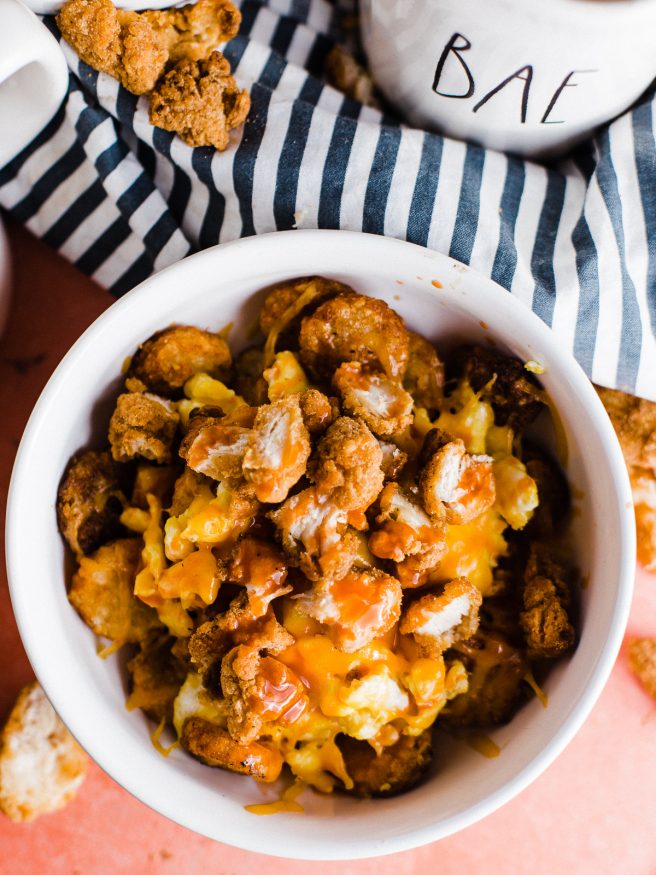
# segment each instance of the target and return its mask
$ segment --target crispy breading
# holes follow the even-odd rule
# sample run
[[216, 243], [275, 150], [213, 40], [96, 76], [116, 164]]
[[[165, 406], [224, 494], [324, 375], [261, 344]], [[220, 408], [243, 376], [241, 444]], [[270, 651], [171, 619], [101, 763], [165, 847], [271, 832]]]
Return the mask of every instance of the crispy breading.
[[189, 469], [216, 480], [239, 480], [242, 476], [242, 465], [252, 434], [251, 428], [234, 422], [230, 416], [206, 416], [201, 410], [200, 415], [190, 418], [188, 430], [180, 446], [180, 456], [186, 460]]
[[380, 103], [375, 93], [375, 86], [370, 72], [360, 65], [350, 53], [340, 46], [334, 46], [326, 58], [325, 71], [328, 83], [354, 100], [365, 105], [380, 108]]
[[170, 517], [175, 517], [179, 516], [186, 511], [198, 493], [201, 487], [210, 482], [205, 476], [192, 471], [189, 467], [185, 467], [183, 471], [176, 481], [174, 486], [173, 495], [169, 511]]
[[289, 491], [305, 473], [311, 450], [310, 438], [304, 423], [297, 395], [291, 395], [258, 408], [243, 460], [242, 470], [247, 482], [252, 483], [258, 500], [264, 503], [277, 503], [285, 500]]
[[95, 69], [117, 78], [125, 88], [135, 94], [142, 94], [152, 90], [168, 64], [186, 58], [194, 60], [204, 59], [217, 44], [231, 39], [238, 31], [242, 15], [228, 0], [203, 0], [178, 9], [152, 10], [141, 13], [115, 8], [110, 0], [67, 0], [57, 17], [57, 22], [63, 37], [72, 46], [83, 61]]
[[421, 596], [404, 609], [398, 630], [403, 634], [412, 635], [421, 648], [422, 654], [430, 658], [438, 658], [444, 651], [460, 641], [470, 637], [477, 631], [479, 624], [479, 610], [482, 603], [481, 593], [467, 578], [463, 577], [447, 582], [437, 591], [431, 591]]
[[523, 632], [529, 657], [554, 659], [565, 653], [573, 647], [576, 637], [571, 615], [572, 594], [566, 573], [550, 545], [534, 543], [531, 547], [524, 577], [524, 585], [522, 595], [523, 608], [519, 616], [520, 625]]
[[346, 735], [339, 735], [337, 742], [344, 759], [346, 770], [353, 783], [353, 788], [347, 792], [363, 798], [392, 796], [407, 791], [419, 782], [430, 766], [432, 758], [432, 733], [429, 728], [418, 735], [401, 735], [397, 741], [377, 754], [373, 747], [366, 741], [361, 741]]
[[596, 387], [617, 434], [627, 465], [651, 470], [656, 476], [656, 403], [620, 391]]
[[[314, 276], [282, 281], [269, 287], [259, 314], [259, 323], [262, 333], [266, 335], [273, 330], [288, 332], [297, 332], [300, 325], [301, 313], [306, 313], [308, 308], [316, 307], [328, 298], [345, 293], [353, 293], [353, 289], [345, 284], [323, 277]], [[295, 306], [302, 296], [304, 305], [296, 312]]]
[[212, 376], [222, 376], [231, 364], [231, 355], [227, 342], [219, 335], [192, 326], [172, 325], [167, 328], [157, 332], [140, 345], [131, 360], [126, 377], [128, 388], [138, 389], [140, 384], [154, 393], [168, 397], [179, 395], [185, 383], [195, 374], [206, 373]]
[[121, 530], [119, 519], [122, 512], [124, 498], [119, 488], [117, 468], [108, 451], [83, 451], [74, 455], [68, 463], [58, 489], [56, 506], [59, 531], [76, 555], [91, 553], [104, 542], [119, 535]]
[[388, 437], [401, 432], [411, 424], [413, 400], [398, 380], [391, 379], [380, 373], [370, 371], [358, 362], [344, 362], [333, 374], [333, 385], [342, 398], [342, 406], [345, 413], [362, 419], [377, 437]]
[[656, 475], [649, 469], [641, 469], [633, 466], [630, 472], [635, 511], [637, 542], [637, 553], [639, 562], [649, 571], [656, 571]]
[[300, 394], [299, 401], [301, 411], [305, 425], [309, 433], [313, 436], [322, 434], [338, 417], [340, 412], [337, 399], [330, 398], [317, 389], [311, 387]]
[[382, 459], [381, 466], [385, 480], [397, 480], [406, 464], [408, 460], [408, 454], [391, 442], [380, 440], [378, 442], [382, 452]]
[[248, 599], [247, 592], [243, 592], [232, 601], [227, 611], [202, 624], [192, 635], [188, 644], [191, 661], [199, 672], [204, 673], [219, 659], [234, 646], [247, 643], [255, 648], [261, 653], [278, 654], [294, 643], [294, 639], [277, 620], [270, 606], [262, 617], [254, 615]]
[[499, 631], [480, 630], [471, 637], [456, 644], [453, 651], [464, 663], [469, 673], [469, 683], [468, 690], [450, 701], [441, 712], [440, 720], [451, 725], [465, 727], [485, 727], [508, 722], [516, 712], [522, 700], [528, 693], [528, 687], [522, 682], [529, 669], [529, 664], [523, 651], [511, 645]]
[[21, 689], [0, 735], [0, 810], [15, 822], [30, 822], [40, 815], [60, 809], [73, 798], [85, 777], [88, 764], [87, 756], [56, 714], [38, 683], [34, 682]]
[[149, 119], [152, 124], [166, 130], [176, 132], [184, 142], [192, 146], [212, 146], [219, 151], [226, 150], [230, 141], [230, 131], [241, 126], [247, 118], [251, 103], [248, 92], [240, 89], [231, 73], [229, 63], [219, 51], [213, 51], [206, 61], [181, 60], [159, 81], [150, 94]]
[[125, 462], [137, 457], [141, 457], [160, 463], [169, 463], [172, 459], [172, 446], [179, 423], [179, 416], [173, 404], [165, 399], [149, 393], [129, 392], [118, 396], [115, 410], [110, 420], [108, 436], [111, 447], [112, 456], [116, 461]]
[[179, 640], [158, 631], [150, 635], [142, 642], [139, 650], [127, 664], [130, 687], [130, 694], [125, 705], [129, 709], [140, 708], [155, 722], [165, 719], [170, 722], [173, 715], [173, 702], [187, 675], [187, 668], [173, 651], [174, 644]]
[[79, 568], [73, 576], [68, 596], [69, 600], [86, 624], [97, 634], [106, 637], [119, 644], [138, 642], [146, 637], [149, 631], [161, 625], [155, 612], [133, 596], [135, 578], [140, 562], [142, 544], [140, 539], [120, 539], [102, 546], [92, 555], [80, 559]]
[[246, 587], [249, 605], [254, 617], [259, 617], [265, 614], [271, 601], [284, 595], [292, 590], [292, 585], [285, 585], [288, 572], [284, 557], [276, 545], [264, 539], [246, 536], [237, 544], [229, 571], [229, 580]]
[[318, 491], [325, 495], [330, 495], [340, 509], [347, 511], [364, 511], [371, 505], [382, 489], [384, 478], [382, 467], [382, 451], [377, 440], [363, 422], [343, 415], [330, 426], [317, 445], [316, 463], [310, 473]]
[[568, 517], [570, 506], [570, 491], [564, 474], [558, 463], [543, 451], [534, 446], [524, 444], [522, 451], [522, 458], [528, 474], [535, 482], [537, 486], [539, 503], [527, 525], [524, 530], [530, 538], [537, 537], [550, 540], [562, 529]]
[[446, 519], [449, 524], [461, 525], [472, 521], [495, 503], [495, 484], [491, 457], [483, 455], [471, 455], [465, 451], [465, 445], [462, 440], [453, 438], [439, 429], [433, 429], [427, 434], [421, 456], [423, 465], [419, 479], [419, 487], [424, 507], [431, 516], [439, 520], [446, 510]]
[[403, 379], [408, 359], [409, 335], [402, 318], [382, 300], [354, 293], [340, 295], [321, 304], [313, 314], [303, 319], [299, 337], [300, 358], [303, 364], [318, 378], [326, 377], [342, 363], [352, 361], [383, 370], [389, 378]]
[[340, 579], [321, 579], [313, 585], [312, 589], [297, 598], [298, 611], [324, 624], [328, 635], [337, 648], [346, 652], [354, 652], [391, 629], [399, 619], [402, 595], [401, 585], [397, 579], [377, 569], [352, 570]]
[[223, 658], [221, 669], [221, 687], [228, 706], [228, 730], [233, 738], [240, 743], [249, 743], [259, 737], [263, 732], [267, 723], [293, 724], [308, 710], [309, 701], [304, 685], [289, 667], [271, 656], [261, 656], [256, 648], [239, 644]]
[[630, 668], [639, 679], [647, 692], [656, 700], [656, 638], [634, 638], [629, 641], [628, 648], [628, 655]]
[[524, 367], [520, 360], [480, 346], [465, 346], [458, 349], [449, 357], [447, 374], [455, 373], [467, 379], [475, 392], [482, 392], [481, 397], [492, 404], [495, 415], [495, 422], [499, 425], [509, 425], [520, 432], [536, 418], [544, 408], [543, 393], [537, 380]]
[[234, 384], [235, 391], [249, 404], [255, 406], [266, 403], [268, 399], [268, 385], [263, 377], [264, 363], [262, 348], [252, 347], [241, 352], [236, 358], [234, 364], [235, 379]]
[[180, 740], [183, 747], [194, 757], [209, 766], [218, 767], [250, 776], [256, 780], [264, 782], [273, 782], [278, 778], [282, 769], [283, 761], [281, 754], [276, 750], [256, 742], [244, 744], [235, 741], [227, 731], [216, 725], [199, 717], [190, 717], [184, 722]]
[[431, 414], [439, 409], [443, 397], [444, 375], [444, 365], [440, 360], [434, 347], [427, 339], [414, 332], [409, 332], [409, 351], [407, 368], [403, 380], [404, 388], [409, 392], [417, 406], [427, 409]]

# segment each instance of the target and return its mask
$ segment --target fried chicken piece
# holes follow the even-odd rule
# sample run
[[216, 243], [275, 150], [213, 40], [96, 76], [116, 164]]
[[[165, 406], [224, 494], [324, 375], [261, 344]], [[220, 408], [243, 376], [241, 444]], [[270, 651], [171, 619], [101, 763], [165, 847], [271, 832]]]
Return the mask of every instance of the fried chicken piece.
[[180, 454], [191, 470], [216, 480], [239, 480], [242, 476], [242, 468], [245, 454], [252, 436], [252, 424], [256, 410], [244, 421], [242, 414], [236, 422], [234, 417], [209, 414], [202, 408], [190, 417], [188, 430], [180, 446]]
[[130, 688], [130, 693], [125, 706], [130, 710], [140, 708], [152, 720], [156, 722], [165, 719], [170, 722], [173, 716], [173, 703], [187, 675], [186, 665], [177, 658], [172, 648], [177, 639], [156, 632], [143, 641], [139, 651], [127, 664]]
[[126, 88], [134, 94], [141, 94], [151, 91], [169, 63], [174, 63], [184, 58], [195, 60], [205, 59], [218, 43], [231, 39], [238, 32], [241, 16], [237, 9], [225, 0], [203, 0], [179, 9], [151, 10], [141, 13], [116, 8], [109, 0], [69, 0], [62, 8], [56, 19], [63, 37], [72, 46], [83, 61], [95, 69], [113, 76]]
[[462, 640], [469, 638], [477, 631], [479, 624], [479, 609], [482, 603], [481, 593], [467, 578], [463, 577], [448, 582], [438, 591], [427, 593], [410, 604], [402, 614], [399, 630], [402, 634], [412, 635], [426, 657], [436, 659], [447, 649]]
[[409, 351], [407, 368], [403, 380], [404, 388], [409, 392], [417, 406], [427, 409], [431, 413], [438, 411], [443, 400], [444, 372], [444, 365], [440, 360], [434, 347], [427, 339], [414, 332], [409, 332]]
[[548, 545], [532, 543], [524, 578], [524, 586], [522, 595], [523, 609], [519, 614], [520, 625], [524, 635], [529, 657], [555, 659], [572, 648], [575, 641], [575, 632], [570, 613], [572, 599], [571, 592], [564, 568], [559, 563]]
[[157, 332], [140, 345], [131, 360], [126, 377], [126, 386], [132, 391], [147, 390], [166, 397], [173, 397], [179, 395], [185, 383], [195, 374], [204, 373], [214, 376], [222, 376], [231, 364], [231, 355], [227, 342], [219, 335], [192, 326], [172, 325], [167, 328]]
[[548, 540], [554, 537], [562, 528], [568, 517], [570, 506], [570, 493], [567, 481], [559, 465], [546, 453], [532, 445], [524, 443], [522, 449], [522, 458], [528, 474], [536, 483], [539, 502], [524, 530], [529, 537]]
[[464, 663], [469, 673], [469, 685], [467, 691], [450, 701], [441, 712], [440, 720], [451, 725], [463, 727], [486, 727], [508, 722], [513, 717], [528, 689], [522, 682], [529, 669], [529, 663], [521, 650], [512, 646], [500, 632], [480, 630], [471, 637], [456, 644], [453, 651]]
[[268, 399], [268, 385], [263, 376], [264, 364], [263, 352], [260, 348], [254, 347], [242, 351], [235, 360], [234, 367], [235, 376], [234, 385], [235, 390], [249, 405], [256, 406], [266, 403]]
[[92, 553], [104, 542], [117, 536], [121, 531], [119, 519], [123, 509], [124, 498], [119, 487], [116, 465], [112, 460], [109, 452], [83, 451], [74, 455], [68, 463], [58, 489], [56, 506], [59, 531], [76, 555]]
[[75, 796], [86, 775], [88, 758], [57, 715], [37, 682], [32, 682], [21, 690], [0, 735], [0, 810], [15, 822], [28, 822], [43, 814], [61, 809]]
[[385, 480], [397, 480], [406, 464], [408, 460], [408, 454], [391, 442], [379, 440], [378, 442], [382, 452], [382, 459], [381, 466]]
[[363, 798], [393, 796], [409, 790], [419, 782], [430, 766], [432, 758], [432, 731], [428, 729], [415, 736], [401, 735], [395, 743], [385, 748], [378, 754], [367, 741], [361, 741], [346, 735], [339, 735], [337, 742], [343, 757], [347, 772], [353, 783], [353, 788], [347, 792]]
[[284, 595], [292, 590], [292, 586], [285, 584], [288, 572], [285, 560], [279, 549], [268, 541], [252, 537], [244, 537], [237, 546], [229, 573], [230, 580], [245, 586], [251, 611], [256, 618], [265, 614], [271, 601]]
[[248, 92], [240, 89], [231, 73], [229, 63], [219, 51], [213, 51], [206, 61], [181, 60], [159, 81], [150, 94], [149, 119], [152, 124], [166, 130], [176, 132], [184, 142], [192, 146], [212, 146], [219, 151], [226, 150], [230, 141], [230, 131], [241, 126], [247, 118], [251, 103]]
[[320, 579], [309, 592], [302, 594], [297, 601], [297, 609], [302, 613], [326, 625], [327, 634], [336, 646], [346, 652], [354, 652], [389, 630], [399, 619], [402, 595], [401, 585], [397, 579], [377, 569], [352, 570], [340, 579]]
[[596, 387], [598, 393], [616, 431], [627, 465], [651, 470], [656, 476], [656, 403], [627, 394], [620, 391]]
[[628, 655], [630, 668], [639, 679], [647, 692], [656, 700], [656, 638], [634, 638], [629, 642]]
[[396, 483], [392, 482], [385, 486], [378, 499], [379, 511], [376, 520], [380, 527], [372, 533], [369, 539], [369, 548], [375, 556], [396, 562], [398, 576], [404, 586], [414, 582], [417, 575], [431, 570], [437, 565], [446, 548], [446, 529], [444, 519], [438, 523], [428, 517], [416, 500]]
[[117, 462], [126, 462], [138, 456], [159, 463], [169, 463], [172, 459], [172, 445], [179, 423], [179, 416], [174, 406], [170, 401], [148, 393], [129, 392], [118, 396], [115, 410], [110, 420], [108, 434], [112, 456]]
[[399, 381], [388, 378], [382, 374], [369, 371], [358, 362], [344, 362], [333, 374], [333, 385], [341, 396], [344, 412], [352, 416], [361, 418], [377, 437], [388, 437], [401, 432], [411, 424], [413, 401]]
[[311, 476], [319, 493], [331, 496], [340, 509], [347, 511], [364, 511], [372, 504], [382, 489], [384, 477], [381, 466], [382, 452], [378, 442], [366, 425], [359, 420], [342, 416], [331, 425], [318, 443], [315, 464]]
[[345, 94], [353, 100], [368, 106], [379, 108], [380, 104], [375, 94], [375, 86], [369, 72], [359, 64], [351, 54], [339, 46], [334, 46], [326, 58], [325, 72], [328, 83], [338, 90]]
[[189, 507], [198, 494], [202, 487], [210, 482], [204, 475], [199, 474], [187, 467], [186, 466], [175, 482], [171, 504], [169, 511], [170, 517], [177, 517], [184, 513]]
[[458, 348], [449, 359], [447, 373], [454, 372], [468, 380], [474, 392], [482, 392], [482, 399], [490, 402], [494, 410], [496, 425], [509, 425], [520, 432], [536, 418], [545, 406], [542, 397], [542, 391], [538, 382], [524, 367], [520, 360], [480, 346], [466, 346]]
[[309, 388], [301, 393], [299, 400], [300, 407], [304, 423], [309, 433], [313, 436], [322, 434], [339, 416], [340, 411], [337, 399], [328, 397], [315, 388]]
[[221, 687], [228, 706], [228, 731], [236, 741], [246, 744], [255, 740], [266, 730], [265, 723], [275, 723], [287, 725], [295, 723], [309, 709], [309, 701], [305, 687], [291, 669], [272, 656], [261, 656], [256, 648], [245, 645], [238, 645], [223, 658], [221, 669]]
[[200, 717], [189, 717], [183, 725], [180, 741], [184, 749], [206, 765], [218, 767], [250, 776], [256, 780], [264, 782], [273, 782], [278, 778], [282, 769], [283, 761], [281, 754], [277, 750], [256, 742], [244, 744], [235, 741], [226, 730]]
[[419, 479], [420, 492], [424, 506], [429, 514], [437, 520], [441, 519], [446, 509], [446, 519], [449, 524], [460, 525], [470, 522], [494, 504], [495, 496], [495, 484], [491, 457], [483, 455], [471, 455], [466, 452], [464, 442], [449, 435], [439, 429], [433, 429], [427, 433], [422, 452], [423, 465]]
[[331, 297], [346, 293], [354, 294], [353, 289], [345, 284], [324, 277], [315, 276], [283, 281], [270, 286], [262, 305], [259, 316], [259, 323], [262, 333], [266, 335], [275, 330], [278, 335], [287, 336], [290, 332], [296, 334], [300, 325], [300, 315], [310, 307], [314, 307]]
[[357, 362], [375, 369], [381, 369], [389, 378], [402, 380], [408, 361], [409, 335], [402, 318], [382, 300], [354, 293], [346, 293], [322, 303], [313, 314], [305, 317], [302, 322], [299, 338], [299, 348], [301, 361], [316, 378], [326, 377], [343, 362]]
[[258, 408], [248, 445], [244, 455], [242, 468], [245, 479], [254, 486], [256, 498], [263, 503], [277, 503], [285, 500], [289, 491], [305, 473], [311, 450], [309, 435], [303, 421], [298, 395], [292, 395]]
[[648, 469], [642, 469], [634, 467], [630, 471], [631, 482], [635, 509], [638, 561], [649, 571], [656, 571], [656, 476]]
[[150, 630], [160, 625], [156, 612], [134, 597], [133, 592], [135, 577], [139, 568], [142, 544], [140, 539], [121, 539], [102, 546], [93, 555], [80, 558], [79, 567], [73, 577], [68, 596], [70, 602], [86, 624], [96, 634], [110, 639], [118, 644], [134, 643], [144, 639]]
[[193, 634], [189, 640], [189, 653], [193, 664], [199, 672], [204, 673], [219, 659], [233, 647], [240, 644], [248, 644], [262, 653], [276, 655], [294, 643], [294, 639], [277, 620], [270, 605], [263, 616], [255, 616], [249, 602], [247, 593], [243, 592], [232, 601], [227, 611], [202, 624]]

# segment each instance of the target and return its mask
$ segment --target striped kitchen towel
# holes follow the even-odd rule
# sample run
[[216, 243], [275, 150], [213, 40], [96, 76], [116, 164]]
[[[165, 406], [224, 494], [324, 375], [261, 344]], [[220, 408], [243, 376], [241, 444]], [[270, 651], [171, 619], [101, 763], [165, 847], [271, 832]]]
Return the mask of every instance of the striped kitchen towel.
[[[196, 250], [242, 236], [297, 227], [360, 230], [406, 239], [450, 255], [491, 277], [530, 306], [573, 352], [594, 381], [656, 399], [656, 154], [653, 89], [633, 109], [602, 130], [593, 142], [549, 168], [401, 125], [397, 119], [353, 102], [323, 81], [324, 61], [334, 43], [352, 40], [355, 0], [242, 0], [242, 31], [225, 49], [240, 85], [252, 93], [252, 111], [243, 133], [226, 153], [189, 147], [173, 135], [148, 125], [147, 99], [134, 97], [108, 76], [91, 70], [62, 42], [70, 69], [69, 93], [61, 109], [39, 136], [0, 172], [0, 204], [99, 283], [118, 296], [152, 273]], [[44, 23], [57, 35], [53, 18]]]

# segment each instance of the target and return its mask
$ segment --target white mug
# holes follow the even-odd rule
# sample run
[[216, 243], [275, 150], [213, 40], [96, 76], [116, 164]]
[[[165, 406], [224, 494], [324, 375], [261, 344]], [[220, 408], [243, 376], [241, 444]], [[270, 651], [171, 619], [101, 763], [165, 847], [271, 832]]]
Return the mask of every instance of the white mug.
[[626, 110], [656, 78], [656, 0], [361, 0], [361, 30], [373, 77], [385, 96], [415, 125], [424, 126], [495, 149], [540, 157], [563, 151], [588, 136], [598, 125]]
[[68, 71], [65, 59], [56, 40], [32, 12], [18, 0], [0, 0], [0, 168], [17, 155], [49, 122], [61, 104], [68, 88]]

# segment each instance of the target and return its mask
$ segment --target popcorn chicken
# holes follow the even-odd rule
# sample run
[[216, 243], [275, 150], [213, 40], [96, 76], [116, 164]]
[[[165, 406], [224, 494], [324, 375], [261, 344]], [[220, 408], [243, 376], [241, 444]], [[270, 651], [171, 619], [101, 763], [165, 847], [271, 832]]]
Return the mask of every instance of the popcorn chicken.
[[187, 672], [184, 665], [173, 652], [173, 645], [177, 639], [157, 632], [142, 641], [139, 652], [127, 663], [130, 687], [130, 693], [125, 706], [130, 710], [141, 708], [149, 718], [156, 722], [165, 719], [171, 722], [173, 715], [173, 703], [185, 679]]
[[0, 809], [14, 822], [31, 821], [43, 814], [61, 809], [75, 796], [86, 775], [88, 758], [56, 714], [38, 683], [33, 682], [21, 690], [0, 735]]
[[69, 600], [83, 620], [95, 634], [108, 638], [118, 645], [137, 642], [144, 639], [150, 630], [160, 625], [156, 613], [133, 596], [133, 588], [140, 561], [141, 543], [139, 539], [121, 539], [102, 546], [93, 555], [80, 558], [79, 568], [73, 576], [68, 596]]
[[345, 413], [362, 419], [376, 436], [385, 437], [397, 434], [409, 426], [412, 421], [413, 400], [397, 380], [390, 379], [379, 373], [367, 371], [359, 362], [344, 362], [333, 374], [333, 384], [342, 397], [342, 405]]
[[559, 465], [548, 455], [534, 446], [524, 446], [521, 456], [528, 474], [534, 481], [537, 488], [539, 502], [532, 515], [525, 529], [528, 536], [550, 540], [561, 530], [570, 510], [570, 494], [567, 481]]
[[186, 58], [197, 60], [206, 58], [212, 48], [221, 42], [231, 39], [238, 32], [241, 16], [237, 9], [226, 0], [204, 0], [178, 9], [150, 10], [140, 13], [116, 8], [109, 0], [69, 0], [62, 8], [56, 20], [63, 36], [71, 45], [83, 61], [95, 69], [107, 73], [120, 81], [122, 85], [134, 94], [142, 94], [152, 90], [168, 64]]
[[365, 105], [379, 108], [380, 104], [375, 94], [375, 87], [370, 73], [364, 68], [358, 64], [354, 57], [340, 46], [334, 46], [327, 56], [325, 70], [328, 83], [354, 100]]
[[637, 541], [637, 553], [639, 562], [649, 571], [656, 571], [656, 476], [650, 470], [633, 467], [630, 472], [635, 510]]
[[200, 625], [189, 639], [189, 653], [193, 664], [199, 672], [204, 673], [234, 646], [247, 643], [261, 653], [276, 655], [294, 643], [294, 639], [277, 620], [270, 605], [262, 616], [256, 616], [253, 612], [247, 595], [244, 591], [232, 601], [227, 611]]
[[221, 688], [229, 707], [228, 716], [228, 730], [233, 738], [240, 743], [252, 742], [265, 732], [267, 722], [287, 725], [295, 723], [309, 709], [309, 701], [305, 687], [290, 668], [271, 656], [261, 656], [256, 648], [239, 644], [223, 658], [221, 669]]
[[299, 611], [326, 625], [326, 633], [339, 649], [349, 653], [359, 649], [386, 632], [397, 622], [400, 614], [402, 591], [398, 580], [376, 569], [364, 570], [352, 570], [338, 580], [320, 579], [312, 589], [298, 597], [297, 606]]
[[460, 348], [451, 356], [448, 369], [467, 379], [476, 393], [481, 392], [483, 399], [490, 401], [495, 413], [495, 420], [498, 425], [509, 425], [519, 431], [523, 431], [538, 415], [545, 408], [542, 392], [538, 382], [524, 367], [520, 360], [480, 346], [466, 346]]
[[219, 151], [226, 150], [230, 141], [230, 131], [239, 127], [246, 121], [251, 103], [248, 92], [240, 89], [231, 73], [229, 63], [219, 51], [213, 51], [206, 60], [181, 60], [156, 84], [150, 95], [149, 118], [151, 124], [178, 134], [184, 142], [192, 146], [212, 146]]
[[255, 417], [255, 409], [247, 408], [247, 415], [241, 414], [237, 417], [209, 415], [202, 409], [190, 418], [187, 432], [180, 446], [180, 454], [191, 470], [216, 480], [236, 481], [242, 478], [244, 458], [252, 436], [252, 427]]
[[656, 639], [650, 638], [634, 638], [629, 641], [628, 651], [629, 665], [648, 693], [656, 700]]
[[404, 388], [409, 392], [417, 406], [425, 409], [432, 413], [438, 410], [442, 402], [444, 381], [444, 365], [440, 360], [434, 347], [427, 339], [413, 332], [409, 332], [409, 347], [408, 362], [403, 381]]
[[318, 443], [316, 464], [311, 474], [319, 494], [330, 495], [343, 511], [362, 511], [371, 505], [382, 488], [384, 476], [381, 468], [382, 452], [378, 443], [365, 424], [358, 420], [342, 416], [331, 425]]
[[231, 366], [231, 357], [229, 347], [222, 336], [192, 326], [172, 325], [167, 328], [157, 332], [140, 345], [132, 358], [126, 377], [126, 386], [134, 392], [144, 388], [154, 393], [168, 397], [179, 395], [185, 383], [195, 374], [206, 373], [212, 376], [220, 376]]
[[169, 463], [172, 458], [172, 446], [179, 422], [179, 417], [172, 402], [154, 395], [130, 392], [118, 396], [116, 407], [109, 424], [109, 438], [113, 459], [119, 462], [126, 462], [138, 456], [160, 463]]
[[298, 330], [301, 313], [308, 307], [316, 307], [319, 303], [339, 294], [354, 293], [352, 288], [340, 282], [323, 277], [314, 276], [285, 281], [269, 286], [259, 314], [259, 323], [262, 333], [266, 335], [275, 330], [277, 334]]
[[408, 363], [409, 336], [403, 320], [383, 301], [354, 293], [347, 293], [331, 299], [321, 304], [313, 314], [303, 319], [299, 337], [300, 359], [313, 375], [319, 378], [327, 376], [343, 362], [355, 362], [382, 370], [390, 378], [402, 379]]
[[337, 400], [329, 398], [317, 389], [309, 388], [302, 392], [299, 398], [300, 407], [304, 423], [311, 436], [322, 434], [338, 417], [340, 412]]
[[439, 521], [446, 509], [446, 519], [449, 524], [462, 525], [474, 520], [495, 503], [495, 485], [491, 456], [466, 454], [464, 442], [454, 438], [438, 429], [433, 429], [427, 435], [422, 453], [424, 464], [418, 481], [424, 506], [431, 516]]
[[352, 794], [363, 798], [392, 796], [404, 792], [417, 784], [429, 768], [432, 760], [432, 732], [428, 729], [415, 736], [401, 735], [395, 743], [385, 748], [378, 754], [368, 742], [355, 739], [345, 735], [340, 736], [338, 743], [343, 756], [346, 769], [353, 782]]
[[420, 647], [423, 655], [430, 658], [436, 658], [459, 641], [469, 638], [477, 631], [479, 623], [479, 609], [482, 603], [481, 592], [466, 578], [460, 578], [447, 582], [439, 591], [426, 593], [408, 606], [402, 614], [399, 629], [402, 634], [411, 635]]
[[229, 573], [231, 580], [246, 587], [250, 609], [256, 618], [265, 614], [271, 601], [284, 595], [293, 590], [290, 585], [284, 586], [287, 576], [287, 566], [281, 552], [270, 542], [252, 537], [244, 537], [237, 546]]
[[393, 443], [387, 441], [379, 440], [378, 442], [382, 452], [382, 459], [381, 466], [385, 480], [397, 480], [406, 464], [408, 460], [408, 454], [402, 450]]
[[627, 465], [651, 470], [656, 477], [656, 402], [645, 400], [619, 391], [596, 387], [617, 434]]
[[282, 769], [283, 761], [281, 754], [275, 749], [256, 742], [245, 744], [235, 741], [226, 730], [199, 717], [192, 717], [185, 720], [180, 740], [183, 747], [193, 756], [205, 764], [248, 775], [256, 780], [270, 783], [278, 778]]
[[309, 435], [304, 423], [297, 394], [258, 408], [253, 427], [243, 459], [243, 474], [247, 481], [253, 484], [257, 499], [264, 503], [274, 503], [284, 501], [289, 491], [304, 474], [311, 451]]
[[572, 648], [575, 641], [575, 631], [570, 617], [571, 593], [564, 570], [555, 558], [550, 548], [541, 544], [532, 544], [524, 577], [524, 586], [522, 595], [523, 607], [519, 617], [528, 652], [529, 658], [556, 658]]
[[117, 469], [108, 452], [84, 451], [73, 456], [67, 466], [59, 486], [57, 496], [57, 518], [59, 530], [74, 553], [78, 555], [91, 553], [104, 542], [118, 535], [121, 529], [119, 519], [122, 512], [124, 498], [119, 486]]

